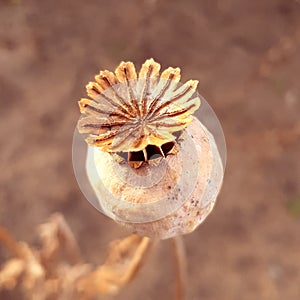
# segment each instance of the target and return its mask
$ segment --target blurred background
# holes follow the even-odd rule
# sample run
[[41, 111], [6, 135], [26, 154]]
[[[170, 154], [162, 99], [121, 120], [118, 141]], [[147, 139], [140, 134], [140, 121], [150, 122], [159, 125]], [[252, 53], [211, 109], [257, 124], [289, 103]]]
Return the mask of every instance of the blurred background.
[[[193, 233], [185, 237], [188, 257], [189, 299], [222, 300], [248, 299], [273, 300], [279, 299], [300, 300], [300, 54], [300, 2], [296, 0], [186, 0], [72, 1], [0, 0], [0, 146], [0, 225], [5, 227], [18, 239], [34, 245], [36, 241], [35, 227], [44, 221], [54, 212], [62, 212], [78, 240], [85, 261], [97, 264], [103, 263], [109, 240], [125, 235], [120, 227], [94, 209], [80, 192], [73, 173], [71, 155], [72, 136], [79, 114], [77, 101], [85, 95], [85, 85], [100, 69], [114, 70], [121, 60], [131, 60], [139, 67], [148, 58], [153, 57], [165, 67], [178, 66], [182, 69], [183, 80], [196, 79], [200, 80], [199, 91], [211, 105], [222, 123], [227, 143], [228, 159], [224, 182], [218, 203], [206, 222]], [[168, 259], [171, 249], [168, 241], [164, 241], [156, 249], [136, 280], [122, 290], [121, 294], [113, 299], [172, 299], [172, 262]], [[16, 291], [1, 291], [0, 299], [22, 299]], [[7, 253], [0, 246], [0, 265], [4, 262]]]

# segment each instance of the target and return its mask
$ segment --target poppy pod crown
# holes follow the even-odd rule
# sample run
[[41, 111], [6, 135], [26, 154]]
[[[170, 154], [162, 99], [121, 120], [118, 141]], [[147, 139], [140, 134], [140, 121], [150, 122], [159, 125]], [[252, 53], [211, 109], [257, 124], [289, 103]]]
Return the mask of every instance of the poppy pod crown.
[[[199, 108], [200, 100], [195, 93], [199, 81], [191, 80], [182, 85], [179, 84], [180, 76], [180, 69], [169, 67], [160, 74], [160, 64], [149, 58], [142, 66], [138, 76], [133, 62], [121, 62], [114, 73], [106, 70], [95, 76], [95, 82], [90, 82], [86, 87], [89, 99], [83, 99], [79, 101], [80, 110], [83, 115], [78, 124], [79, 132], [90, 134], [86, 141], [90, 145], [99, 147], [103, 151], [114, 153], [119, 153], [121, 157], [126, 158], [129, 162], [138, 161], [149, 161], [153, 157], [164, 156], [177, 151], [176, 142], [178, 135], [192, 120], [192, 114]], [[131, 164], [134, 166], [141, 166], [141, 164]]]

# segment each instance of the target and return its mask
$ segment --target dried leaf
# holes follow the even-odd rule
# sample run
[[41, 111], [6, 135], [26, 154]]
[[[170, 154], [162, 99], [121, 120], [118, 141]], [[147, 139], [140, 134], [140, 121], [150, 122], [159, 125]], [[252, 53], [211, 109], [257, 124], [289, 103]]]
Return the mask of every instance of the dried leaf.
[[71, 259], [72, 263], [76, 263], [81, 261], [81, 256], [79, 247], [75, 238], [71, 230], [62, 215], [58, 213], [52, 215], [47, 223], [40, 225], [39, 230], [39, 234], [42, 241], [42, 245], [41, 256], [44, 260], [48, 261], [53, 258], [54, 258], [58, 251], [65, 250], [68, 258]]
[[9, 290], [14, 289], [22, 274], [24, 272], [25, 264], [23, 260], [15, 258], [10, 260], [5, 263], [0, 272], [0, 290], [3, 289], [7, 289]]
[[116, 240], [111, 244], [108, 256], [104, 264], [102, 265], [88, 276], [81, 279], [78, 285], [78, 289], [83, 293], [83, 299], [90, 299], [92, 295], [96, 295], [100, 293], [105, 293], [114, 294], [118, 292], [120, 288], [132, 280], [144, 261], [145, 257], [148, 252], [150, 244], [149, 238], [143, 237], [134, 234], [122, 240]]

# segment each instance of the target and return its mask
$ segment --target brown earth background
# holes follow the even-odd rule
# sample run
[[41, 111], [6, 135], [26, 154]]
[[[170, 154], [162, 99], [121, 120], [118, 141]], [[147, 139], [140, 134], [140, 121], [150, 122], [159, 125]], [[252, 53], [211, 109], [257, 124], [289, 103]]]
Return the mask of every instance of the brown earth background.
[[[207, 99], [221, 121], [227, 142], [228, 158], [224, 184], [216, 207], [205, 223], [192, 234], [185, 237], [188, 257], [189, 287], [189, 299], [202, 300], [300, 300], [300, 294], [300, 28], [300, 2], [290, 0], [186, 0], [74, 1], [0, 0], [0, 154], [0, 225], [6, 227], [17, 239], [36, 244], [36, 226], [46, 220], [54, 211], [62, 212], [77, 237], [85, 260], [97, 264], [103, 263], [108, 242], [114, 238], [124, 236], [124, 230], [93, 208], [80, 192], [72, 171], [71, 148], [73, 132], [79, 115], [77, 101], [85, 95], [85, 85], [101, 69], [113, 70], [121, 60], [131, 60], [139, 67], [146, 58], [152, 57], [161, 63], [163, 67], [178, 66], [182, 68], [184, 81], [191, 78], [200, 80], [199, 92]], [[115, 298], [103, 297], [103, 299], [172, 299], [173, 281], [169, 241], [160, 244], [141, 271], [140, 275]], [[20, 299], [16, 291], [0, 293], [0, 300]], [[0, 265], [7, 256], [0, 246]]]

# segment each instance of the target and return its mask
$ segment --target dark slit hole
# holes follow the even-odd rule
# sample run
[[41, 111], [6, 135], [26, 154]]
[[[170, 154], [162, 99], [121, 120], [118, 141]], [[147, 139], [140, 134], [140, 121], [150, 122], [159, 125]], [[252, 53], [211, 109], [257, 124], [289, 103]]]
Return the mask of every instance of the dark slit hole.
[[178, 139], [181, 135], [182, 135], [183, 131], [179, 131], [172, 133], [176, 138], [177, 141]]
[[144, 156], [143, 151], [137, 151], [135, 152], [131, 152], [130, 151], [128, 160], [131, 161], [145, 161], [145, 160]]
[[165, 156], [173, 149], [175, 143], [173, 142], [168, 142], [164, 144], [161, 146], [161, 148]]
[[159, 147], [158, 147], [154, 145], [149, 145], [146, 147], [146, 151], [148, 159], [148, 160], [155, 159], [162, 156], [162, 154]]
[[127, 161], [128, 157], [128, 152], [116, 152], [116, 154], [123, 158], [123, 159]]

